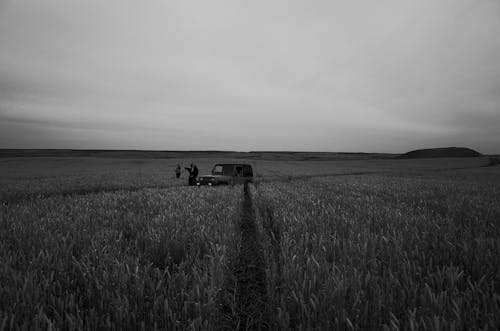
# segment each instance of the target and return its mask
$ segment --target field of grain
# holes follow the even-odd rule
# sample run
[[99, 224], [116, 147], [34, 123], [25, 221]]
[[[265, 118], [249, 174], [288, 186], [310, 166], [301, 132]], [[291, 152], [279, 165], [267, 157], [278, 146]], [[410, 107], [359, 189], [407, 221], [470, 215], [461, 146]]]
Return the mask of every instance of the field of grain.
[[[407, 330], [499, 329], [500, 323], [500, 166], [489, 166], [484, 158], [428, 160], [337, 160], [315, 161], [196, 158], [192, 159], [133, 159], [41, 157], [37, 158], [0, 158], [0, 330], [20, 329], [166, 329], [170, 330], [241, 329], [373, 329]], [[257, 182], [244, 193], [242, 186], [207, 188], [187, 187], [187, 178], [174, 179], [175, 164], [197, 163], [201, 174], [209, 172], [213, 164], [222, 161], [243, 161], [253, 164]]]
[[448, 176], [393, 176], [383, 175], [355, 176], [294, 181], [287, 183], [268, 183], [258, 187], [258, 207], [262, 213], [263, 232], [267, 234], [268, 271], [272, 304], [278, 313], [273, 321], [280, 329], [371, 329], [383, 327], [389, 329], [497, 329], [500, 324], [500, 223], [500, 177], [498, 173], [488, 182], [456, 179]]

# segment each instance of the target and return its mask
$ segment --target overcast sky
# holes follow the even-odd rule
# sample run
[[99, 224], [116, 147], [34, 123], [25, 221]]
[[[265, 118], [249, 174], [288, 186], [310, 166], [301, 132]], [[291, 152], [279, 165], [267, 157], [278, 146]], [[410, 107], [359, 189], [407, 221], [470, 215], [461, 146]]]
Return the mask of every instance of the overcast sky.
[[286, 150], [398, 152], [427, 147], [466, 146], [484, 153], [500, 153], [500, 0], [487, 0], [257, 1], [159, 0], [137, 1], [112, 0], [0, 0], [0, 148], [82, 148], [137, 149]]

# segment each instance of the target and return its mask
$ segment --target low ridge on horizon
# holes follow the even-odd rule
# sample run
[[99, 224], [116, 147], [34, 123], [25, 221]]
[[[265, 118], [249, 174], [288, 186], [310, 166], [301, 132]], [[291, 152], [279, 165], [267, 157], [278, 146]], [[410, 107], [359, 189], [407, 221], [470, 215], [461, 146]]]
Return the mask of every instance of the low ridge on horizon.
[[479, 157], [484, 155], [479, 152], [470, 148], [464, 147], [440, 147], [436, 148], [419, 149], [410, 151], [406, 153], [400, 155], [399, 158], [403, 159], [420, 158], [435, 158], [458, 157]]

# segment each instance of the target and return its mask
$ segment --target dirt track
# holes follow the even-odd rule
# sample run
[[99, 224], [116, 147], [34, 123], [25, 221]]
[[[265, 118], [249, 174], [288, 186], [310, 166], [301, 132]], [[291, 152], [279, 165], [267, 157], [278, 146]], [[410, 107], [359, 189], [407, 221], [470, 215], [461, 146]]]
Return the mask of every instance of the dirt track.
[[220, 310], [217, 324], [220, 329], [259, 330], [270, 330], [270, 317], [269, 300], [267, 291], [266, 270], [266, 264], [257, 228], [254, 208], [248, 185], [245, 184], [241, 215], [239, 222], [240, 240], [238, 252], [231, 264], [230, 273], [227, 277], [224, 292], [220, 299]]

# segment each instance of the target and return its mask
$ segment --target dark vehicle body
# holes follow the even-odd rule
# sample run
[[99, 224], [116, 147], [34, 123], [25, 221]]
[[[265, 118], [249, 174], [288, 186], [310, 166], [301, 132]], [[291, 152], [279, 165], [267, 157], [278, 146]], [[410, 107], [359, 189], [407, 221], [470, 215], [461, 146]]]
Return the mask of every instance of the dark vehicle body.
[[216, 164], [212, 170], [212, 174], [208, 175], [200, 176], [197, 183], [198, 186], [203, 185], [213, 186], [218, 185], [226, 185], [243, 184], [247, 182], [253, 182], [253, 170], [251, 165], [247, 164], [234, 164]]

